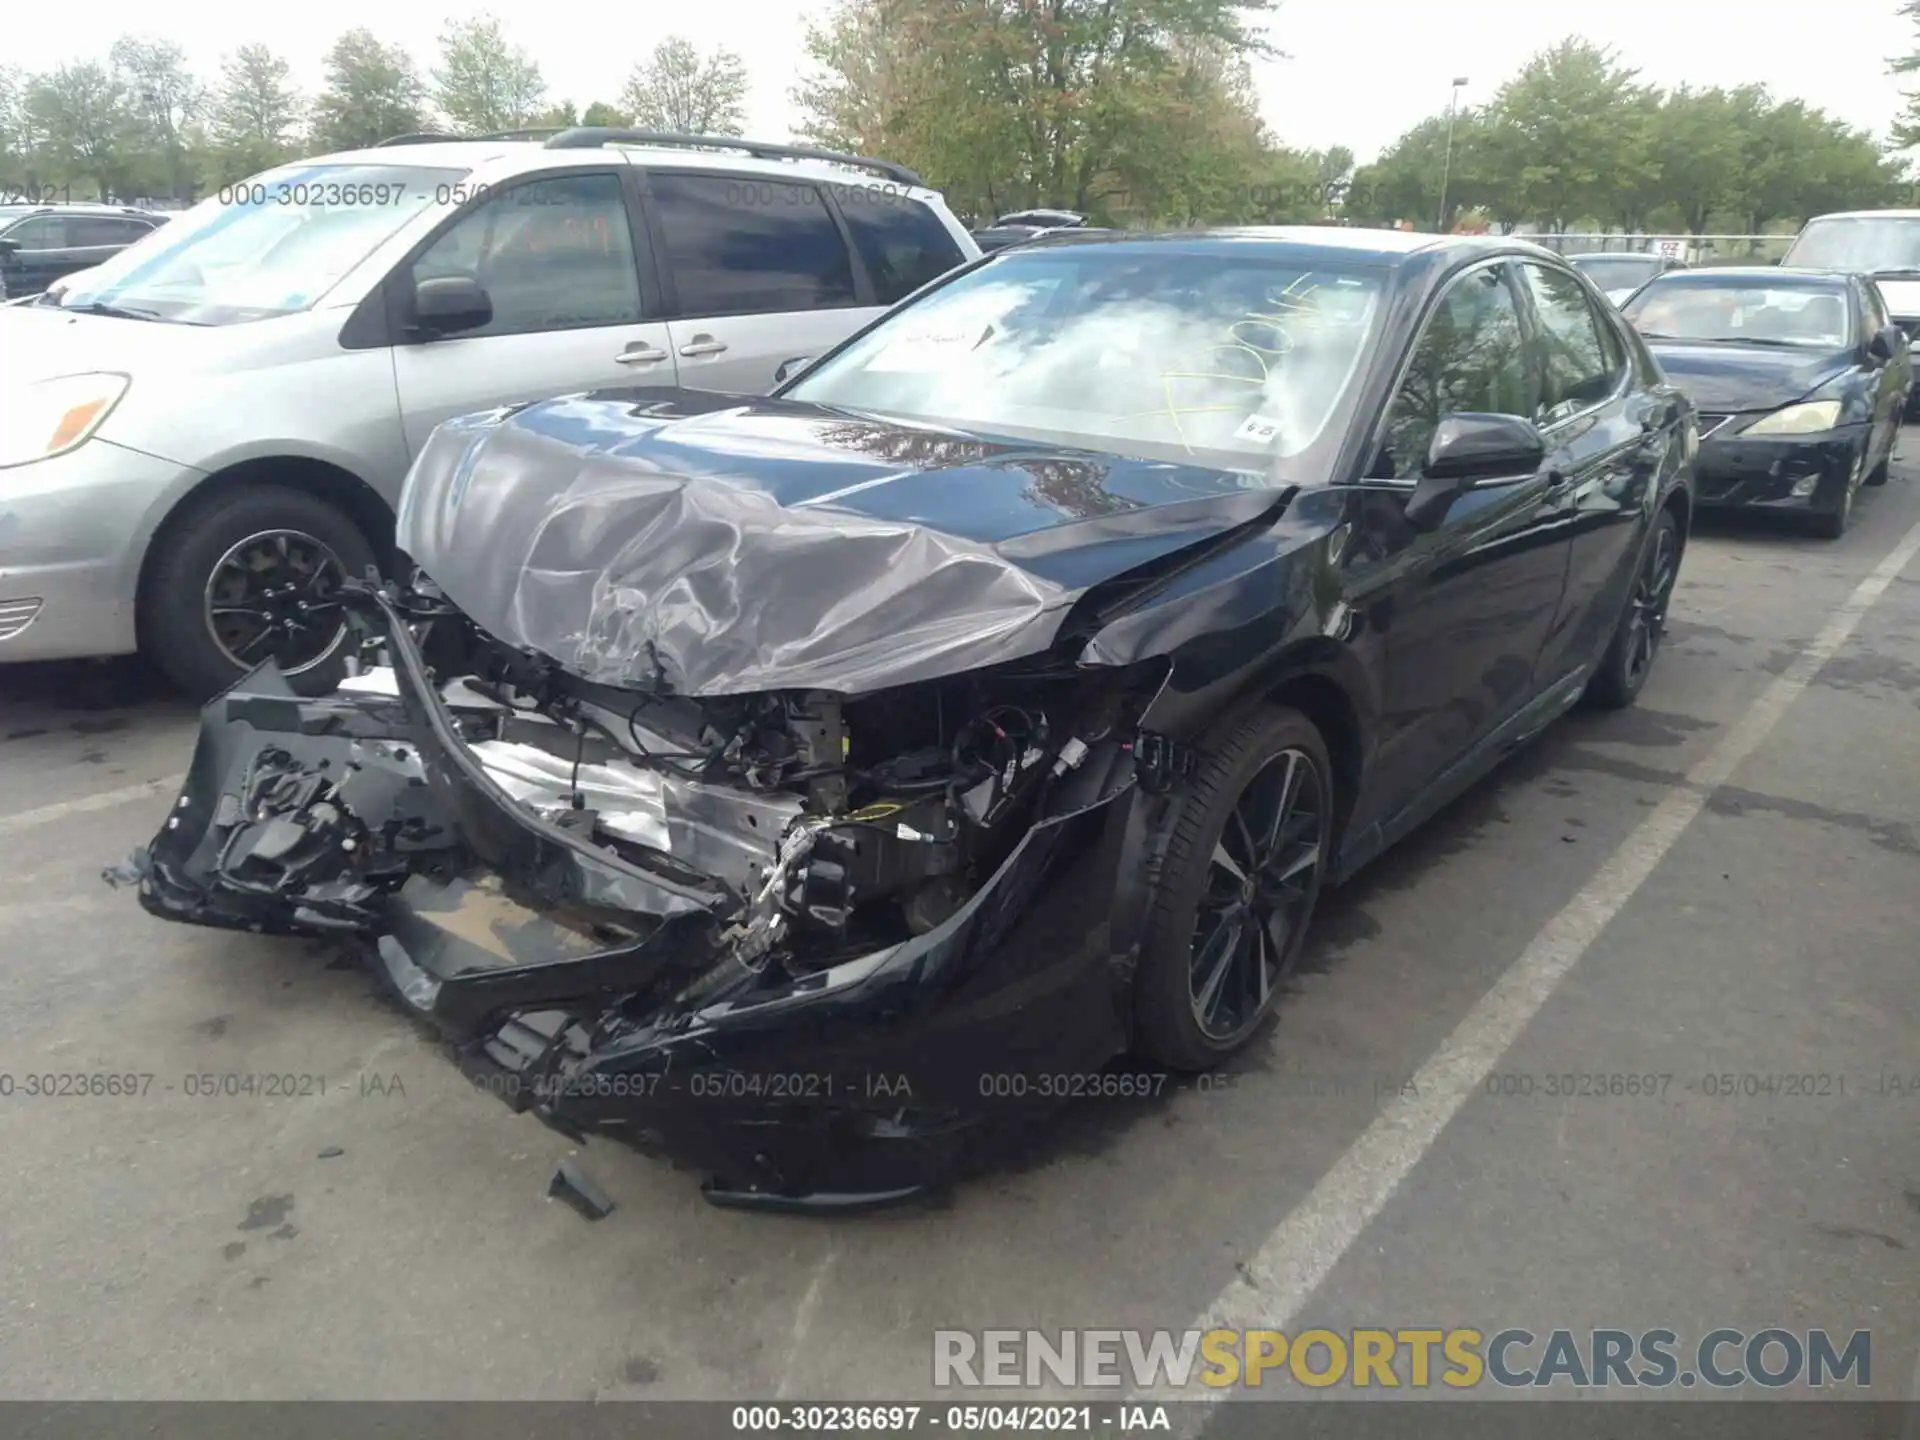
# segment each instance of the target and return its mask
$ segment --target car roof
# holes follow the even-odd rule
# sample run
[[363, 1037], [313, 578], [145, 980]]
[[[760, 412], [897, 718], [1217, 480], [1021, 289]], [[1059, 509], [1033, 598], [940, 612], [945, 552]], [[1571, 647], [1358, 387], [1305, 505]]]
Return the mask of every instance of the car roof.
[[880, 186], [921, 199], [938, 199], [938, 192], [921, 185], [904, 185], [852, 163], [810, 158], [764, 158], [737, 151], [611, 141], [601, 145], [554, 149], [543, 134], [529, 138], [483, 139], [419, 139], [330, 153], [275, 168], [281, 170], [348, 164], [493, 172], [506, 177], [590, 163], [643, 164], [651, 168], [716, 169], [777, 179], [804, 179], [850, 186]]
[[1812, 217], [1806, 223], [1810, 225], [1827, 220], [1875, 218], [1920, 220], [1920, 209], [1873, 209], [1830, 213]]
[[1709, 281], [1719, 279], [1778, 282], [1784, 278], [1789, 285], [1824, 281], [1839, 285], [1845, 285], [1851, 272], [1842, 269], [1770, 266], [1740, 266], [1704, 267], [1672, 272], [1656, 278], [1655, 284]]
[[1602, 251], [1565, 254], [1561, 257], [1569, 262], [1584, 260], [1631, 260], [1658, 263], [1668, 258], [1651, 252], [1623, 251]]
[[1141, 245], [1189, 247], [1199, 254], [1228, 246], [1269, 249], [1280, 255], [1316, 251], [1391, 267], [1414, 258], [1508, 254], [1553, 260], [1562, 258], [1552, 251], [1518, 237], [1466, 236], [1342, 226], [1295, 225], [1256, 227], [1220, 227], [1161, 232], [1104, 232], [1068, 229], [1043, 234], [1020, 248], [1026, 251], [1078, 245]]

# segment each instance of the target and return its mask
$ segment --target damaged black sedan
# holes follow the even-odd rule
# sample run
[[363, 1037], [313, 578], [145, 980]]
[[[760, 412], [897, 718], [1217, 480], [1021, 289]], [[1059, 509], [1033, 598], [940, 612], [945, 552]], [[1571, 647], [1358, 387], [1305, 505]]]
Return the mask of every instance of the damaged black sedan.
[[1688, 529], [1695, 438], [1690, 408], [1598, 292], [1550, 253], [1514, 242], [1311, 230], [1073, 239], [1005, 252], [940, 280], [761, 400], [679, 390], [599, 391], [449, 422], [417, 457], [397, 521], [412, 580], [348, 588], [338, 620], [368, 663], [332, 694], [299, 696], [270, 662], [209, 704], [185, 793], [137, 865], [145, 908], [193, 924], [348, 938], [484, 1084], [567, 1133], [617, 1135], [703, 1164], [715, 1200], [822, 1208], [900, 1199], [944, 1183], [969, 1137], [1006, 1104], [1074, 1093], [1123, 1051], [1182, 1072], [1219, 1064], [1259, 1032], [1298, 961], [1317, 899], [1583, 697], [1624, 706], [1648, 678]]

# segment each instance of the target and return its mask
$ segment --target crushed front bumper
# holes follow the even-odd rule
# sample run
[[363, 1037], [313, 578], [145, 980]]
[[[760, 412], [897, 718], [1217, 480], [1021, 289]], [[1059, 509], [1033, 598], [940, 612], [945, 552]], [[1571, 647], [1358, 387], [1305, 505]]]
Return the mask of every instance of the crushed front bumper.
[[1854, 425], [1807, 437], [1747, 438], [1741, 435], [1701, 441], [1696, 464], [1697, 502], [1702, 506], [1775, 508], [1806, 512], [1837, 511], [1869, 435], [1869, 426]]
[[737, 894], [664, 852], [637, 862], [515, 801], [461, 733], [479, 699], [437, 685], [403, 619], [381, 598], [393, 664], [391, 694], [363, 688], [302, 700], [267, 666], [209, 704], [186, 787], [166, 825], [137, 860], [141, 904], [165, 919], [275, 933], [337, 933], [359, 947], [407, 1008], [443, 1033], [473, 1083], [572, 1137], [607, 1134], [706, 1168], [715, 1202], [839, 1210], [902, 1200], [944, 1185], [1002, 1117], [1023, 1119], [1073, 1090], [1060, 1077], [1091, 1074], [1126, 1045], [1126, 1000], [1111, 916], [1136, 790], [1129, 782], [1103, 787], [1099, 801], [1037, 822], [953, 916], [928, 932], [797, 975], [743, 963], [724, 938]]

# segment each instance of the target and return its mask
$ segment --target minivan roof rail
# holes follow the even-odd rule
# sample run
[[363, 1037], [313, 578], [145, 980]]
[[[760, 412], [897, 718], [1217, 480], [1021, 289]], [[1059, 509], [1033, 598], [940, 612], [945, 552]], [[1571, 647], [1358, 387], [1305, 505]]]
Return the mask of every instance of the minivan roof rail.
[[545, 141], [547, 149], [596, 148], [614, 143], [671, 148], [734, 150], [762, 159], [802, 159], [833, 163], [877, 172], [901, 184], [918, 187], [924, 183], [914, 171], [893, 162], [810, 147], [752, 141], [732, 136], [709, 136], [606, 127], [579, 127], [564, 130]]
[[434, 132], [417, 132], [390, 137], [379, 141], [371, 148], [382, 148], [420, 144], [456, 142], [466, 137]]

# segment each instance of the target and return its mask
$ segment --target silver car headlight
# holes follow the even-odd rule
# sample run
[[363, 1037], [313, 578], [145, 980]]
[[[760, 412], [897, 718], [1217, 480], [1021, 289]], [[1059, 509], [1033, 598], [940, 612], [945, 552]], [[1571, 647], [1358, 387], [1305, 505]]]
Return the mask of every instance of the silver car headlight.
[[72, 451], [92, 437], [126, 392], [130, 382], [125, 374], [103, 372], [65, 376], [31, 383], [0, 396], [0, 469], [24, 465]]

